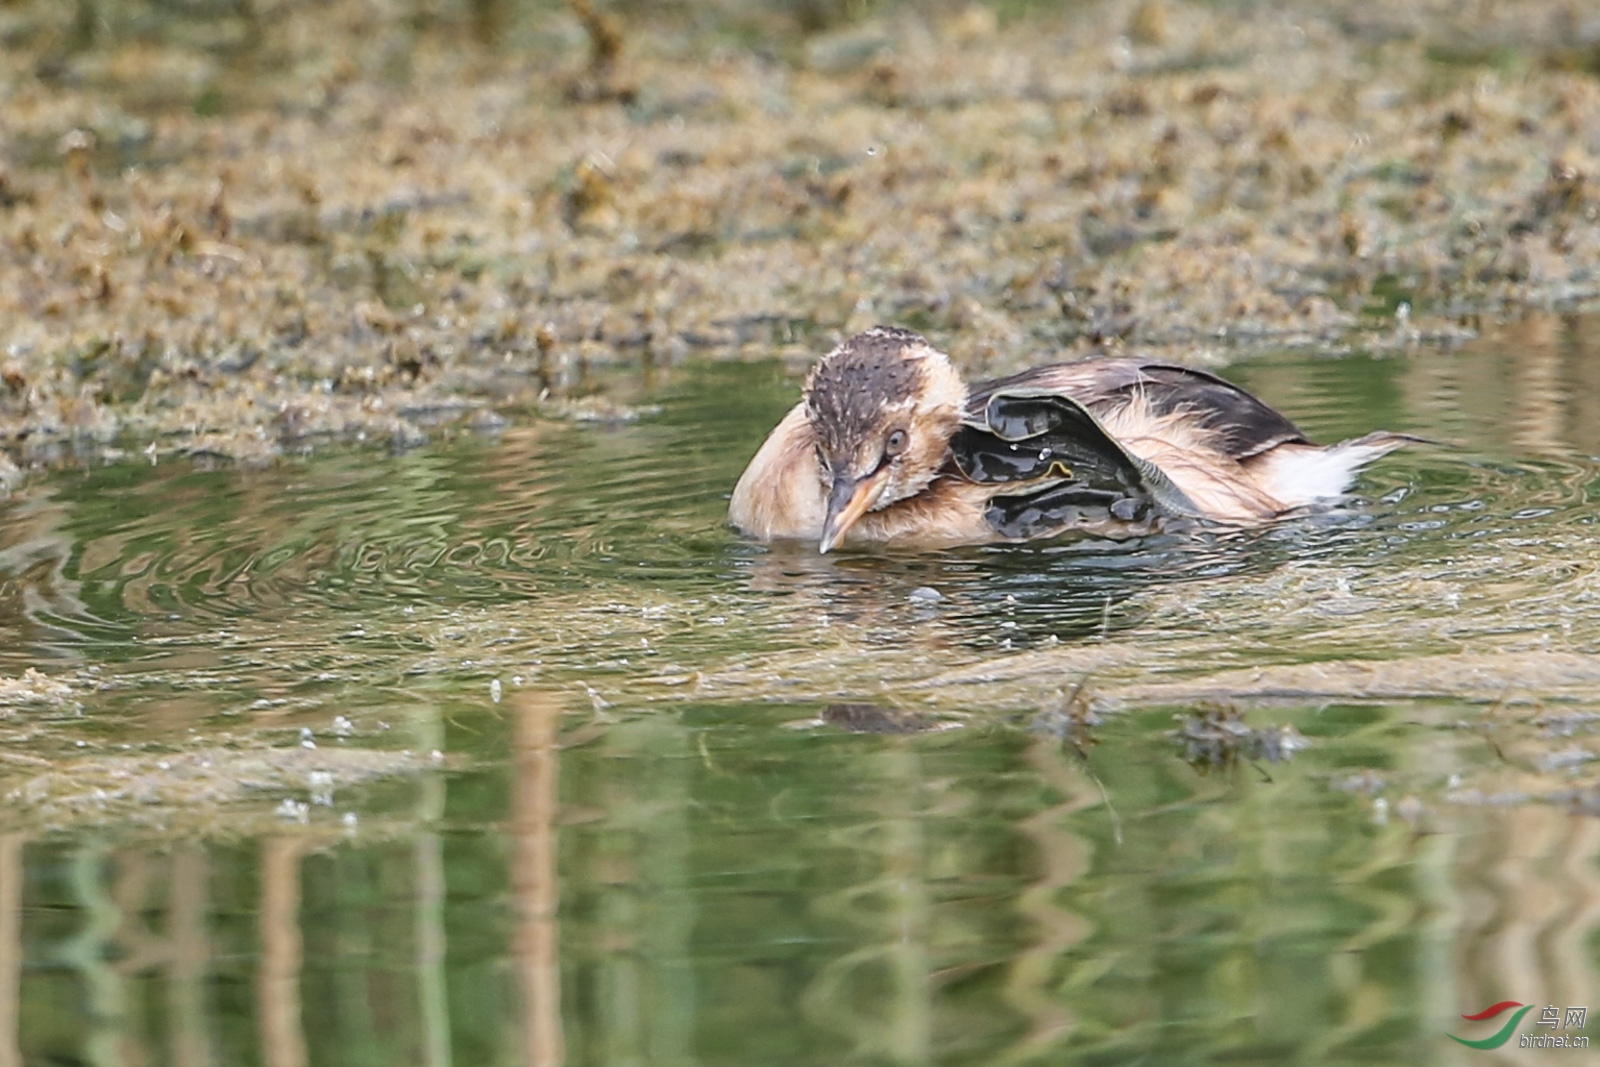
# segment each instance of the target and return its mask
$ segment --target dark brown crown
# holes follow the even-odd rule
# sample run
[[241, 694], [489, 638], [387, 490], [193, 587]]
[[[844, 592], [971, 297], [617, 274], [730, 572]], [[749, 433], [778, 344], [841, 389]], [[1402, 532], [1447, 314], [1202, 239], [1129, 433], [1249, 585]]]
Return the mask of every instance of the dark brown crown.
[[845, 340], [819, 363], [807, 384], [805, 397], [809, 418], [826, 453], [850, 453], [862, 439], [877, 429], [887, 408], [903, 405], [922, 389], [927, 375], [922, 360], [904, 358], [906, 347], [927, 345], [923, 337], [907, 329], [878, 326]]

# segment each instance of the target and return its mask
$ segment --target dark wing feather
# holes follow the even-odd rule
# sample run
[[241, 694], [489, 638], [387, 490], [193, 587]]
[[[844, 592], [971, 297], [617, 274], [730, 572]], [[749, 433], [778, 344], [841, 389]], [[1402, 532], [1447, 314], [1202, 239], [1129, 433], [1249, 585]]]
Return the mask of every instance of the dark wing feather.
[[1218, 448], [1236, 460], [1244, 460], [1285, 443], [1310, 443], [1294, 423], [1282, 414], [1241, 388], [1207, 372], [1170, 364], [1148, 363], [1141, 365], [1142, 382], [1136, 387], [1144, 392], [1154, 414], [1165, 415], [1180, 412], [1191, 412], [1203, 427], [1215, 434]]
[[990, 525], [1006, 537], [1025, 538], [1081, 526], [1143, 522], [1164, 515], [1197, 513], [1193, 505], [1161, 471], [1123, 449], [1080, 402], [1058, 392], [1022, 388], [1015, 391], [989, 391], [982, 414], [972, 414], [952, 438], [951, 460], [964, 477], [980, 484], [1015, 485], [1017, 490], [993, 497], [985, 514]]
[[975, 384], [969, 399], [968, 415], [979, 418], [993, 396], [1023, 392], [1043, 391], [1071, 398], [1092, 412], [1129, 401], [1133, 396], [1142, 394], [1153, 416], [1190, 413], [1198, 426], [1213, 433], [1217, 449], [1234, 459], [1242, 461], [1284, 443], [1309, 443], [1301, 431], [1286, 417], [1241, 388], [1208, 372], [1172, 364], [1133, 359], [1099, 359], [1034, 368], [1012, 376]]
[[1129, 530], [1137, 524], [1150, 524], [1161, 515], [1147, 497], [1094, 488], [1071, 482], [1052, 485], [1034, 492], [1002, 495], [991, 498], [985, 510], [985, 519], [996, 532], [1009, 539], [1025, 540], [1073, 529], [1089, 529], [1109, 532], [1114, 526]]
[[993, 484], [1064, 478], [1126, 486], [1137, 485], [1142, 479], [1134, 461], [1077, 401], [1057, 394], [1034, 392], [1007, 392], [990, 395], [982, 413], [965, 421], [952, 438], [951, 455], [963, 475], [974, 482]]

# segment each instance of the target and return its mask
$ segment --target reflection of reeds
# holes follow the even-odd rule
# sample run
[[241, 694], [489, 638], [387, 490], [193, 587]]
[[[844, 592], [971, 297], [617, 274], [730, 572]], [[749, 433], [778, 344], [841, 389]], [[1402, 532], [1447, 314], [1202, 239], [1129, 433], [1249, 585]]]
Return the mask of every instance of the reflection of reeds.
[[574, 888], [564, 906], [563, 931], [569, 948], [562, 950], [566, 987], [592, 1027], [568, 1036], [568, 1042], [584, 1041], [568, 1055], [585, 1062], [640, 1063], [690, 1062], [697, 1003], [692, 944], [695, 897], [688, 891], [691, 838], [686, 817], [693, 806], [686, 730], [670, 716], [654, 715], [612, 724], [586, 755], [602, 759], [598, 767], [586, 760], [574, 778], [572, 802], [605, 811], [604, 827], [582, 835], [563, 865]]
[[83, 914], [83, 923], [78, 932], [61, 950], [61, 957], [79, 971], [85, 990], [89, 1022], [83, 1043], [83, 1057], [97, 1067], [121, 1062], [128, 1018], [128, 992], [125, 981], [110, 962], [113, 955], [112, 944], [122, 917], [106, 884], [108, 850], [104, 843], [89, 837], [72, 849], [69, 872], [72, 895]]
[[212, 867], [207, 851], [193, 843], [175, 846], [171, 855], [168, 910], [169, 958], [168, 1010], [171, 1014], [171, 1062], [174, 1067], [205, 1067], [215, 1062], [211, 1045], [205, 981], [210, 969], [212, 946], [207, 931], [208, 909], [208, 883]]
[[1553, 807], [1530, 807], [1475, 813], [1476, 830], [1461, 839], [1454, 868], [1455, 957], [1443, 977], [1453, 991], [1452, 1012], [1469, 1012], [1505, 998], [1538, 1005], [1583, 1006], [1594, 1012], [1600, 999], [1600, 976], [1594, 956], [1595, 933], [1600, 927], [1600, 875], [1595, 861], [1600, 852], [1600, 824]]
[[261, 846], [261, 892], [257, 922], [260, 950], [257, 978], [257, 1023], [262, 1060], [266, 1067], [304, 1067], [308, 1060], [302, 1020], [299, 984], [303, 955], [300, 915], [302, 859], [307, 845], [302, 838], [287, 836], [266, 839]]
[[1600, 823], [1592, 818], [1576, 818], [1552, 809], [1529, 809], [1521, 815], [1536, 811], [1559, 832], [1559, 843], [1553, 854], [1552, 880], [1559, 897], [1558, 908], [1540, 939], [1547, 952], [1555, 993], [1565, 1005], [1593, 1005], [1600, 1014], [1600, 972], [1596, 968], [1594, 931], [1600, 927], [1600, 868], [1595, 861], [1600, 852]]
[[1567, 410], [1569, 390], [1565, 380], [1562, 354], [1553, 335], [1559, 326], [1556, 320], [1538, 317], [1525, 320], [1504, 340], [1515, 342], [1518, 352], [1513, 382], [1512, 441], [1518, 448], [1534, 454], [1561, 454], [1567, 451]]
[[1394, 882], [1393, 873], [1414, 861], [1415, 839], [1409, 827], [1399, 824], [1374, 836], [1363, 863], [1339, 876], [1340, 899], [1365, 906], [1372, 916], [1330, 953], [1327, 962], [1328, 989], [1338, 995], [1343, 1009], [1307, 1039], [1312, 1063], [1329, 1059], [1345, 1044], [1359, 1045], [1361, 1037], [1393, 1019], [1399, 1012], [1412, 1010], [1395, 1003], [1396, 979], [1372, 964], [1373, 957], [1382, 958], [1381, 946], [1409, 940], [1421, 954], [1427, 951], [1424, 939], [1410, 936], [1421, 918], [1422, 904], [1413, 886]]
[[1558, 457], [1600, 451], [1600, 419], [1595, 399], [1599, 382], [1593, 357], [1596, 320], [1592, 318], [1535, 316], [1493, 326], [1482, 338], [1458, 350], [1421, 350], [1408, 355], [1397, 383], [1408, 417], [1405, 429], [1461, 444], [1475, 452], [1495, 454], [1508, 444], [1529, 455]]
[[[413, 844], [415, 966], [423, 1065], [427, 1067], [448, 1067], [451, 1059], [448, 996], [445, 976], [446, 938], [443, 914], [446, 892], [441, 839], [437, 832], [423, 828]], [[418, 786], [416, 806], [417, 819], [424, 828], [436, 826], [445, 812], [446, 786], [441, 776], [427, 776]], [[412, 727], [417, 743], [429, 751], [442, 751], [445, 746], [444, 727], [437, 707], [431, 707], [413, 717]]]
[[[19, 1012], [23, 963], [22, 914], [24, 876], [23, 853], [24, 838], [19, 833], [0, 835], [0, 1067], [24, 1067], [19, 1040]], [[181, 1063], [176, 1067], [189, 1067]]]
[[1078, 883], [1090, 870], [1092, 843], [1068, 828], [1068, 818], [1075, 812], [1098, 805], [1106, 800], [1098, 787], [1088, 779], [1084, 768], [1073, 766], [1056, 739], [1041, 735], [1028, 748], [1028, 762], [1051, 788], [1061, 795], [1062, 801], [1043, 808], [1019, 823], [1019, 829], [1033, 841], [1043, 870], [1039, 878], [1018, 896], [1016, 909], [1034, 923], [1037, 934], [1033, 944], [1012, 962], [1006, 988], [1006, 997], [1030, 1023], [1029, 1032], [1008, 1051], [1006, 1062], [1036, 1056], [1070, 1033], [1075, 1015], [1055, 991], [1053, 980], [1058, 974], [1062, 956], [1087, 938], [1093, 930], [1089, 920], [1059, 903], [1062, 888]]
[[[427, 1067], [450, 1067], [450, 1022], [445, 974], [446, 940], [443, 912], [446, 890], [441, 840], [438, 832], [420, 832], [413, 846], [415, 869], [415, 908], [416, 968], [423, 1053], [422, 1063]], [[434, 780], [440, 797], [435, 816], [442, 815], [443, 785]]]
[[513, 699], [513, 763], [510, 831], [512, 837], [511, 888], [518, 919], [511, 952], [521, 983], [522, 1062], [527, 1067], [556, 1067], [564, 1061], [564, 1040], [561, 1026], [559, 951], [557, 916], [559, 901], [556, 818], [558, 811], [558, 729], [562, 707], [553, 698], [525, 690]]
[[884, 1057], [895, 1063], [927, 1063], [931, 1046], [930, 916], [922, 819], [917, 803], [924, 793], [920, 760], [911, 749], [893, 744], [874, 761], [881, 770], [880, 819], [852, 827], [843, 837], [881, 865], [880, 876], [837, 892], [818, 902], [820, 908], [837, 913], [874, 934], [866, 946], [832, 959], [819, 970], [807, 989], [802, 1003], [812, 1021], [849, 1039], [860, 1058]]

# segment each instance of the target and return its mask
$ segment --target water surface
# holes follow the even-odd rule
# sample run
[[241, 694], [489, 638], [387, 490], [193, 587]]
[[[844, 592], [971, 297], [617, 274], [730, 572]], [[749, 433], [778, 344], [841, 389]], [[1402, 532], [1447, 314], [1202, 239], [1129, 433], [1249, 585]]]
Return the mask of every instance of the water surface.
[[[339, 453], [252, 470], [185, 460], [88, 465], [32, 485], [0, 508], [0, 669], [8, 808], [0, 844], [0, 1063], [35, 1063], [1381, 1063], [1497, 1062], [1444, 1036], [1486, 1037], [1496, 1025], [1459, 1019], [1498, 1000], [1596, 1008], [1596, 850], [1592, 668], [1600, 643], [1593, 500], [1600, 483], [1600, 329], [1580, 318], [1511, 326], [1461, 351], [1272, 352], [1227, 369], [1324, 440], [1390, 427], [1438, 440], [1376, 465], [1352, 506], [1247, 535], [833, 556], [743, 544], [721, 526], [726, 492], [760, 437], [794, 399], [795, 381], [780, 365], [707, 364], [672, 369], [637, 422], [556, 423], [523, 413], [497, 436], [465, 436], [399, 454]], [[1187, 762], [1180, 736], [1198, 711], [1305, 738], [1292, 760]], [[1499, 1062], [1564, 1055], [1510, 1043]], [[825, 710], [846, 701], [888, 708], [887, 717]]]

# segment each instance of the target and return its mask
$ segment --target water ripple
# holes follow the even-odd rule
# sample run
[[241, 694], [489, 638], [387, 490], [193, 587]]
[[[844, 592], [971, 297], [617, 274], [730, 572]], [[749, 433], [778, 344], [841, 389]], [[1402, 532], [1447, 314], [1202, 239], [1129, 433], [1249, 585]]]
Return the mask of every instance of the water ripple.
[[[800, 618], [859, 626], [889, 642], [932, 628], [960, 647], [1010, 649], [1131, 631], [1153, 642], [1193, 639], [1197, 602], [1226, 604], [1230, 613], [1265, 593], [1277, 598], [1270, 612], [1291, 617], [1323, 594], [1302, 580], [1322, 568], [1333, 596], [1367, 596], [1432, 581], [1452, 587], [1436, 595], [1477, 617], [1541, 599], [1587, 579], [1566, 565], [1586, 552], [1600, 479], [1594, 459], [1574, 453], [1519, 460], [1420, 446], [1391, 457], [1364, 477], [1361, 501], [1254, 531], [1202, 531], [1125, 543], [1085, 540], [919, 554], [868, 552], [819, 557], [807, 547], [744, 545], [723, 527], [726, 494], [753, 439], [774, 415], [759, 406], [730, 421], [722, 375], [746, 374], [750, 368], [722, 368], [667, 402], [657, 420], [619, 429], [524, 423], [497, 438], [390, 457], [340, 454], [263, 470], [114, 468], [61, 478], [9, 509], [0, 528], [0, 638], [17, 660], [135, 637], [202, 641], [218, 627], [246, 623], [278, 647], [352, 618], [385, 617], [402, 603], [441, 609], [546, 604], [554, 628], [595, 604], [647, 605], [654, 597], [705, 605], [702, 651], [785, 636]], [[1296, 408], [1333, 427], [1358, 417], [1359, 396], [1336, 376], [1324, 383], [1293, 381]], [[1374, 613], [1350, 598], [1317, 614], [1350, 619], [1350, 640]], [[1397, 414], [1397, 425], [1425, 428], [1448, 415], [1425, 409]], [[1249, 634], [1262, 608], [1212, 624]], [[1259, 372], [1269, 382], [1292, 382], [1269, 365]]]

